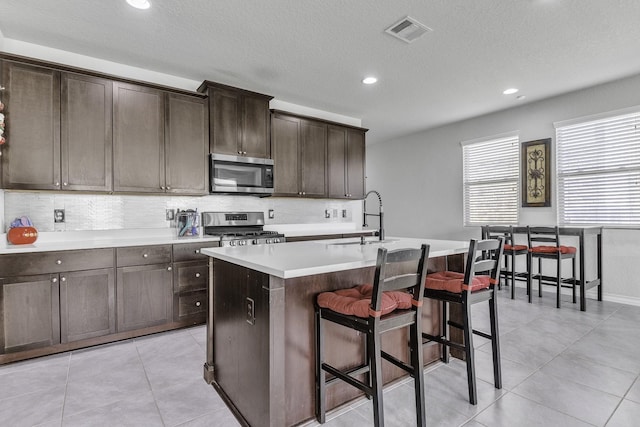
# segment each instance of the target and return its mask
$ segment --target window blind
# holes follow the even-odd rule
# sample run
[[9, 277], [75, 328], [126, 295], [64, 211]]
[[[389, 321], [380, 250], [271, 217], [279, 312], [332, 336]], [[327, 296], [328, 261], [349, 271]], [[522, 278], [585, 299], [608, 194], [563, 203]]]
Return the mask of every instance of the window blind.
[[556, 139], [558, 219], [559, 224], [640, 225], [640, 106], [636, 111], [614, 116], [565, 125], [556, 124]]
[[464, 226], [492, 224], [517, 224], [518, 220], [519, 138], [517, 134], [508, 135], [485, 140], [464, 142], [463, 147]]

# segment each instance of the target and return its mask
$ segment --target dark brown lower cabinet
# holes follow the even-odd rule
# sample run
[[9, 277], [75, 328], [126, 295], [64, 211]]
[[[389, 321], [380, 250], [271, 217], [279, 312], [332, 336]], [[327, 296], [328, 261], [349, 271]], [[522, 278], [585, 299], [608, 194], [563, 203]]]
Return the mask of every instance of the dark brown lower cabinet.
[[126, 267], [117, 268], [117, 331], [119, 332], [143, 328], [172, 322], [172, 265], [168, 263]]
[[208, 264], [206, 260], [201, 261], [174, 262], [173, 276], [174, 298], [173, 316], [175, 321], [182, 321], [191, 320], [195, 323], [201, 323], [206, 320], [207, 304]]
[[115, 301], [115, 276], [113, 267], [97, 270], [79, 271], [60, 274], [60, 328], [61, 342], [64, 343], [116, 333]]
[[43, 275], [23, 276], [0, 279], [0, 353], [7, 353], [16, 352], [54, 345], [60, 343], [59, 289], [58, 274], [44, 274]]

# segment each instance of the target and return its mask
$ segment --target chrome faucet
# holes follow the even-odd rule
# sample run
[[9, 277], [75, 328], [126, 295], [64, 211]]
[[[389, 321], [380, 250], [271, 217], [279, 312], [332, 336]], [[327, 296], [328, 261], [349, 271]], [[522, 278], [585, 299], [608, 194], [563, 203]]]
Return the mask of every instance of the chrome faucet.
[[[383, 241], [385, 236], [384, 229], [384, 224], [383, 220], [384, 216], [383, 207], [382, 201], [380, 193], [374, 190], [370, 190], [372, 191], [367, 192], [363, 200], [363, 227], [368, 227], [367, 220], [367, 216], [375, 216], [379, 217], [379, 228], [378, 235], [380, 241]], [[367, 213], [366, 208], [366, 201], [368, 196], [372, 193], [376, 195], [379, 201], [379, 210], [378, 214]]]

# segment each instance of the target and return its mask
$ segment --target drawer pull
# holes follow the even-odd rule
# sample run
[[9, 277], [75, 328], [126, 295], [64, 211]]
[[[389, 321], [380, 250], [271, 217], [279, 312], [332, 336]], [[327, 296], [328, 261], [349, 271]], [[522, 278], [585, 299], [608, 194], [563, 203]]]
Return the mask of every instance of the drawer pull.
[[168, 271], [172, 271], [172, 267], [168, 267], [167, 270]]
[[143, 258], [148, 258], [148, 254], [144, 253], [143, 256]]
[[195, 273], [195, 277], [198, 278], [201, 276], [200, 273]]
[[53, 279], [52, 277], [52, 283], [57, 283], [58, 279], [54, 277]]
[[62, 276], [64, 277], [61, 277], [61, 282], [66, 282], [66, 277]]
[[59, 265], [63, 264], [62, 263], [62, 261], [60, 260], [56, 260], [56, 264]]
[[195, 254], [200, 254], [200, 250], [198, 249], [196, 249], [195, 252]]
[[198, 300], [195, 304], [196, 307], [200, 307], [201, 306], [201, 302], [199, 301]]

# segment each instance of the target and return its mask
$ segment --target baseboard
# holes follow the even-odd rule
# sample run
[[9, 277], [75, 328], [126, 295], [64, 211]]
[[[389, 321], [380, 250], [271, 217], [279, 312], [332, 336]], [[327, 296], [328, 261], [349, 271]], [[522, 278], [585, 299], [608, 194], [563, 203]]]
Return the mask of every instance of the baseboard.
[[[640, 298], [616, 294], [603, 293], [603, 301], [607, 301], [617, 303], [635, 306], [640, 306]], [[586, 292], [587, 298], [597, 300], [597, 288], [592, 288]], [[516, 279], [516, 288], [521, 289], [526, 289], [526, 283], [520, 282]], [[563, 288], [561, 291], [563, 295], [571, 295], [571, 289]], [[534, 281], [534, 292], [537, 292], [537, 281]], [[543, 289], [547, 288], [552, 289], [552, 286], [545, 286]], [[505, 288], [503, 284], [503, 289]]]

